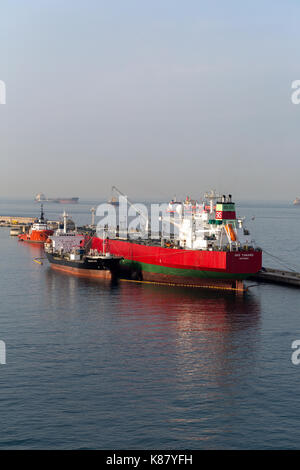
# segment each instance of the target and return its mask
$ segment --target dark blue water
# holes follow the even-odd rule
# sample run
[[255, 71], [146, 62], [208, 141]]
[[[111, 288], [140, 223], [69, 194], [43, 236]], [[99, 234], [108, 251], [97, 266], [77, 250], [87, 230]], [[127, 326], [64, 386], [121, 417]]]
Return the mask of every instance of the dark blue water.
[[[40, 248], [19, 243], [9, 236], [9, 229], [0, 228], [1, 299], [0, 314], [0, 338], [7, 343], [7, 365], [0, 365], [0, 448], [5, 449], [67, 448], [124, 449], [209, 449], [298, 448], [300, 440], [300, 367], [291, 363], [291, 342], [300, 338], [300, 290], [270, 285], [253, 286], [247, 295], [241, 298], [228, 294], [199, 290], [140, 285], [123, 282], [113, 287], [106, 281], [90, 281], [51, 271], [46, 262], [42, 267], [32, 261], [39, 256]], [[255, 215], [250, 227], [261, 245], [274, 254], [300, 267], [300, 210], [283, 205], [248, 205], [241, 211], [250, 218]], [[39, 207], [33, 204], [3, 201], [0, 206], [0, 214], [32, 215]], [[77, 223], [90, 222], [89, 203], [68, 207]], [[52, 218], [62, 208], [46, 206], [48, 218]]]

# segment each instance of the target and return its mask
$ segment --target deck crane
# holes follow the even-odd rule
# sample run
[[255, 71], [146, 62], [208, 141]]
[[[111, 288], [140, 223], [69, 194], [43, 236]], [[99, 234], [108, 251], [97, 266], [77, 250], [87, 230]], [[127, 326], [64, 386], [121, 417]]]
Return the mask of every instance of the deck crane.
[[148, 233], [149, 227], [149, 221], [148, 216], [145, 215], [144, 212], [139, 209], [135, 204], [130, 201], [126, 195], [119, 190], [116, 186], [112, 186], [112, 191], [116, 191], [120, 196], [124, 197], [131, 207], [133, 207], [136, 211], [144, 220], [146, 222], [145, 227], [145, 232]]

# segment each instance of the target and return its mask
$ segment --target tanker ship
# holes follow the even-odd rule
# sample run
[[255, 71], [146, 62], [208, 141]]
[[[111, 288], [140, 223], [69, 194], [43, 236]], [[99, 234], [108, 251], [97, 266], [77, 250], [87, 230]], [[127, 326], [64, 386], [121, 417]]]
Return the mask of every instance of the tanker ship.
[[[91, 247], [101, 252], [106, 250], [115, 255], [123, 258], [120, 264], [124, 272], [119, 275], [138, 281], [143, 281], [181, 286], [202, 287], [239, 291], [245, 291], [244, 280], [257, 273], [262, 268], [262, 250], [256, 246], [249, 232], [244, 226], [244, 219], [237, 217], [234, 203], [231, 195], [219, 197], [214, 192], [207, 194], [201, 204], [188, 198], [184, 202], [178, 205], [176, 211], [178, 217], [169, 217], [168, 221], [177, 228], [177, 234], [167, 239], [161, 236], [157, 239], [147, 237], [136, 239], [118, 236], [118, 232], [113, 236], [102, 235], [93, 237]], [[167, 217], [162, 219], [167, 222]]]
[[78, 197], [64, 198], [50, 198], [46, 197], [43, 193], [38, 193], [35, 197], [34, 201], [35, 200], [37, 202], [47, 202], [65, 204], [77, 204], [79, 200], [79, 198]]

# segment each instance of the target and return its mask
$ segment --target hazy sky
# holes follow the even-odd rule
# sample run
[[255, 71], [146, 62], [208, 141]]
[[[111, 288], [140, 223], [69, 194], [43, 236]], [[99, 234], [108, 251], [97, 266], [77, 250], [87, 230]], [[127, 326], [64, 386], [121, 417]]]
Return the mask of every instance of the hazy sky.
[[291, 199], [300, 194], [300, 106], [291, 103], [291, 82], [300, 78], [300, 4], [299, 0], [218, 0], [0, 0], [0, 80], [5, 81], [7, 89], [7, 105], [0, 105], [0, 126], [1, 196], [31, 197], [40, 190], [49, 196], [67, 196], [94, 197], [110, 196], [110, 187], [115, 185], [134, 198], [169, 198], [186, 194], [197, 198], [212, 187], [241, 199]]

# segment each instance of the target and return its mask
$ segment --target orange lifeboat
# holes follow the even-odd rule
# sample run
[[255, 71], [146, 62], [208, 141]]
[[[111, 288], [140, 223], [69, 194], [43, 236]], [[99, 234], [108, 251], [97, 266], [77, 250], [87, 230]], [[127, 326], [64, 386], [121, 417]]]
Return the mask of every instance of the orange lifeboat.
[[231, 240], [232, 241], [236, 241], [236, 236], [235, 232], [231, 223], [229, 223], [225, 225], [225, 228], [227, 233]]

